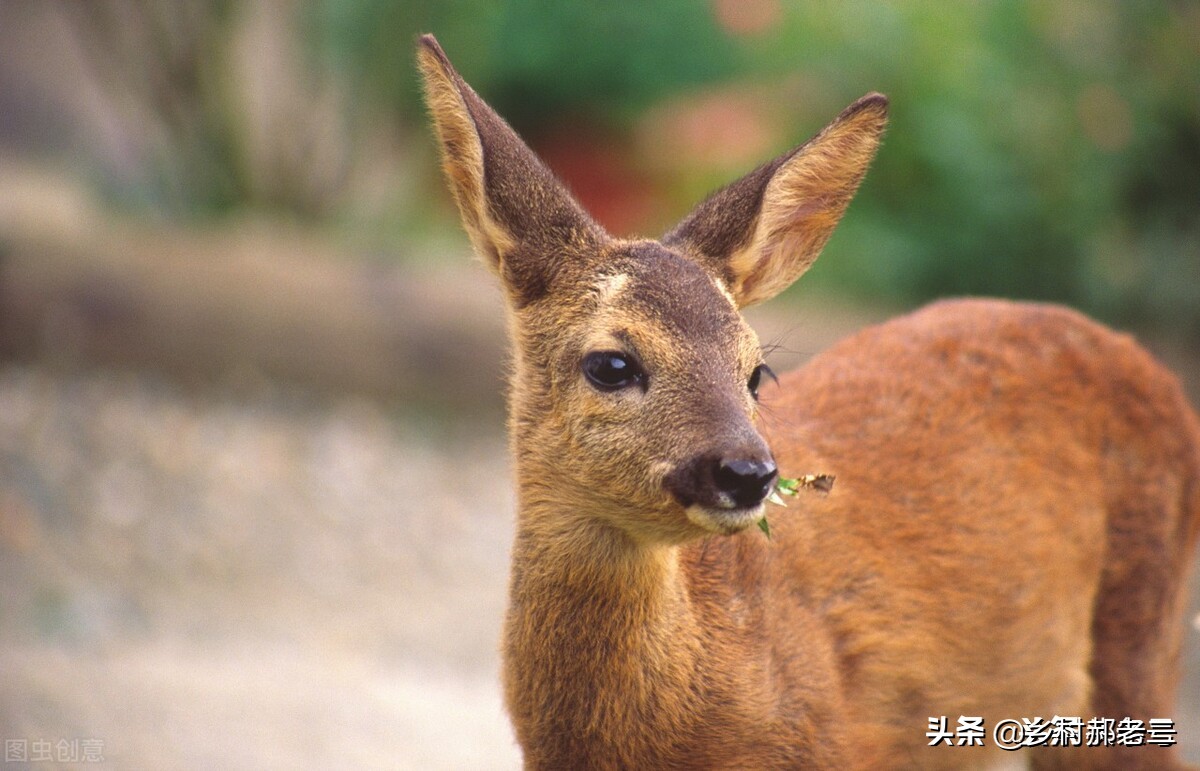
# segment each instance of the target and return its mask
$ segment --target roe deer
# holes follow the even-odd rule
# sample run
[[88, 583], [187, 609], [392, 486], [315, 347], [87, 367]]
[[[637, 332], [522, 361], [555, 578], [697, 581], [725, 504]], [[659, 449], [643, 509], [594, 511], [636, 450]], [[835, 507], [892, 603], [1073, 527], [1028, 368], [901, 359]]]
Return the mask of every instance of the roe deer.
[[[857, 334], [758, 393], [768, 375], [759, 344], [738, 310], [781, 292], [813, 263], [864, 175], [886, 123], [887, 100], [873, 93], [855, 102], [814, 138], [716, 193], [659, 241], [614, 239], [595, 223], [501, 118], [460, 78], [433, 37], [424, 36], [417, 54], [449, 184], [471, 242], [503, 284], [514, 351], [509, 400], [518, 512], [502, 658], [506, 703], [528, 768], [962, 768], [1015, 759], [995, 746], [991, 729], [1004, 719], [1069, 717], [1149, 720], [1172, 717], [1188, 567], [1200, 526], [1200, 427], [1176, 380], [1131, 340], [1061, 307], [982, 300], [948, 301]], [[1016, 758], [1040, 768], [1167, 768], [1178, 762], [1171, 746], [1031, 748]], [[788, 476], [833, 473], [837, 484], [828, 495], [802, 494], [772, 517], [770, 540], [755, 528], [778, 471]], [[950, 747], [931, 730], [937, 716], [982, 718], [982, 739]]]

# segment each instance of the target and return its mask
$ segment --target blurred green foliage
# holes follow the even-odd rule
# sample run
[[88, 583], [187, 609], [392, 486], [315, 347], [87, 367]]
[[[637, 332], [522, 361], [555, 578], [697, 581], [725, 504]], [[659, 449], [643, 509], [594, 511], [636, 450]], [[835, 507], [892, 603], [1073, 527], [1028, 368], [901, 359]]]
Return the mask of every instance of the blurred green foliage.
[[911, 300], [962, 292], [1069, 301], [1113, 320], [1183, 323], [1200, 338], [1200, 64], [1197, 45], [1200, 16], [1166, 4], [1089, 2], [953, 4], [926, 2], [886, 8], [851, 2], [828, 7], [821, 19], [790, 17], [788, 35], [805, 54], [803, 68], [840, 84], [861, 83], [889, 93], [894, 108], [889, 136], [838, 245], [837, 259], [822, 260], [839, 284]]
[[475, 88], [489, 99], [519, 131], [534, 130], [550, 116], [578, 110], [593, 116], [626, 119], [658, 98], [683, 88], [731, 76], [736, 72], [737, 45], [695, 0], [656, 0], [651, 11], [645, 3], [530, 0], [447, 0], [438, 3], [431, 0], [330, 0], [320, 5], [312, 21], [314, 30], [336, 56], [351, 67], [370, 94], [412, 113], [420, 101], [412, 69], [414, 37], [423, 32], [434, 32]]
[[1069, 302], [1114, 321], [1168, 324], [1200, 339], [1200, 14], [1195, 4], [1078, 0], [978, 3], [845, 1], [816, 3], [663, 1], [656, 4], [469, 0], [328, 0], [314, 16], [325, 46], [374, 100], [390, 105], [408, 121], [422, 121], [411, 64], [413, 35], [433, 30], [469, 81], [523, 132], [535, 134], [565, 112], [631, 131], [643, 106], [720, 81], [769, 83], [799, 76], [820, 84], [820, 98], [793, 106], [795, 130], [777, 150], [804, 139], [850, 100], [872, 89], [892, 97], [892, 122], [885, 145], [856, 203], [810, 279], [862, 294], [911, 301], [947, 294], [976, 293]]
[[[849, 214], [804, 285], [831, 286], [865, 296], [914, 302], [939, 295], [973, 293], [1065, 301], [1119, 323], [1155, 323], [1200, 341], [1200, 3], [1132, 0], [1008, 0], [988, 3], [744, 0], [659, 0], [652, 5], [621, 0], [323, 0], [299, 6], [220, 2], [176, 5], [143, 1], [71, 14], [97, 68], [112, 75], [114, 104], [142, 95], [129, 126], [159, 116], [144, 145], [160, 148], [159, 198], [219, 214], [257, 208], [388, 232], [411, 238], [453, 215], [426, 217], [432, 205], [445, 205], [413, 66], [415, 35], [432, 30], [468, 81], [542, 151], [581, 147], [575, 181], [613, 175], [597, 187], [613, 198], [641, 193], [649, 231], [669, 225], [661, 218], [733, 174], [803, 141], [852, 100], [875, 89], [892, 99], [892, 122], [883, 149]], [[608, 144], [585, 156], [598, 136]]]

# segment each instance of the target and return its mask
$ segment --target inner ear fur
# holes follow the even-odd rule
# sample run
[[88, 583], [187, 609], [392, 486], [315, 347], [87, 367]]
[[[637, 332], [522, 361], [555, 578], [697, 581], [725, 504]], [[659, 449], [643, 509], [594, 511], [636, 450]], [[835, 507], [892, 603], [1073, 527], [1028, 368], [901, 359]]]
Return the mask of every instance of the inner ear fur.
[[458, 74], [432, 34], [419, 38], [418, 64], [422, 74], [426, 99], [441, 149], [443, 168], [466, 230], [478, 254], [500, 275], [516, 304], [524, 305], [546, 293], [563, 260], [584, 249], [595, 249], [606, 237], [602, 229], [588, 216], [559, 181], [498, 114], [480, 98]]
[[711, 196], [662, 239], [664, 243], [690, 254], [726, 283], [740, 308], [763, 301], [783, 291], [813, 264], [853, 197], [878, 147], [887, 119], [888, 101], [883, 95], [873, 93], [858, 99], [809, 142], [773, 160]]

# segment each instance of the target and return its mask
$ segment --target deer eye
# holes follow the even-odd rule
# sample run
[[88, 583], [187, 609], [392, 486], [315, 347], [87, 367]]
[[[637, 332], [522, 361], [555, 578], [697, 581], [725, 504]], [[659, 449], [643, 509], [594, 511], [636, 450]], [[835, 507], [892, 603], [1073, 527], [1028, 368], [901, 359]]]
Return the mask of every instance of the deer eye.
[[582, 369], [586, 377], [593, 386], [602, 391], [614, 391], [636, 385], [645, 386], [645, 373], [634, 358], [624, 353], [613, 351], [595, 351], [587, 354], [582, 361]]
[[758, 394], [762, 379], [764, 375], [772, 379], [777, 381], [775, 374], [766, 364], [761, 364], [756, 367], [751, 375], [747, 384], [752, 397], [756, 400], [758, 399]]

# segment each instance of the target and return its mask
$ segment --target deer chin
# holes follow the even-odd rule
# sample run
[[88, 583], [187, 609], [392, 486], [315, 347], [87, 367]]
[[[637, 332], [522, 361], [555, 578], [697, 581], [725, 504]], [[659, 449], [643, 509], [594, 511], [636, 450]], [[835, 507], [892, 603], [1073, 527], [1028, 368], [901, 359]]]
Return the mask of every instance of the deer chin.
[[689, 521], [709, 532], [724, 535], [733, 535], [746, 529], [757, 522], [762, 518], [765, 505], [761, 503], [751, 507], [724, 507], [720, 508], [697, 505], [693, 505], [686, 508], [686, 514]]

